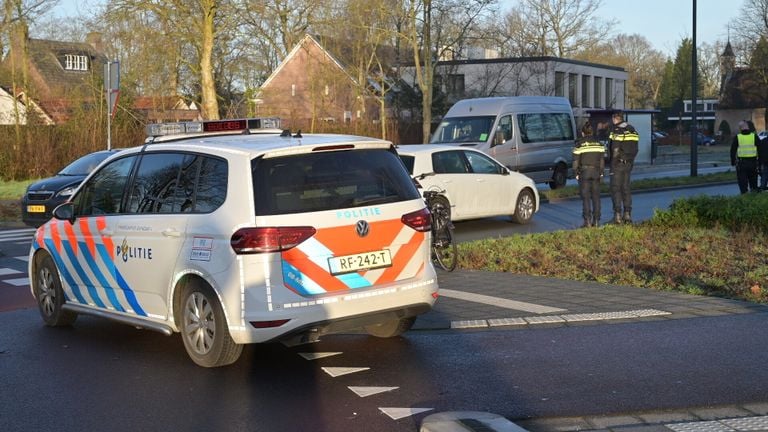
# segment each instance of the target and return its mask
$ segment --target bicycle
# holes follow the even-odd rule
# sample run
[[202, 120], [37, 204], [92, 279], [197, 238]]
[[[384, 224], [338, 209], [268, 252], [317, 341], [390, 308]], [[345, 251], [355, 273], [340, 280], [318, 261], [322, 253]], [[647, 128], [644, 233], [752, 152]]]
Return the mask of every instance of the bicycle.
[[453, 233], [454, 227], [450, 217], [450, 207], [449, 202], [443, 194], [444, 191], [426, 190], [423, 194], [427, 207], [432, 215], [432, 240], [431, 247], [434, 260], [446, 271], [452, 271], [456, 268], [457, 262], [457, 246], [453, 239]]

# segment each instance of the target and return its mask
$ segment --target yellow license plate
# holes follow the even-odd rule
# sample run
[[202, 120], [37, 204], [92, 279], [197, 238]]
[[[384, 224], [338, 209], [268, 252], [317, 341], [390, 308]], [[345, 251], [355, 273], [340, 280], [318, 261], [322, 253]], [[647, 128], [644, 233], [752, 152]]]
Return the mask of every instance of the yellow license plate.
[[328, 259], [331, 274], [336, 275], [371, 269], [388, 267], [392, 266], [392, 260], [390, 251], [387, 249], [376, 251], [363, 253], [343, 256], [333, 257]]
[[44, 213], [45, 211], [45, 206], [43, 205], [28, 205], [27, 208], [27, 212], [30, 213]]

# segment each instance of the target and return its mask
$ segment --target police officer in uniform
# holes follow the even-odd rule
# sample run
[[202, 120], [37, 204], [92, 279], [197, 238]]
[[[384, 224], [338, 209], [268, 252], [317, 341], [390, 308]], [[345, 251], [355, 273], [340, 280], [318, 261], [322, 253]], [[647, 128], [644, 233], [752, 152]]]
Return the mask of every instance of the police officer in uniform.
[[600, 187], [601, 180], [603, 176], [605, 164], [605, 148], [594, 136], [591, 124], [587, 121], [581, 129], [582, 136], [573, 150], [573, 170], [578, 181], [580, 194], [583, 201], [583, 217], [584, 221], [582, 227], [599, 226], [601, 214]]
[[613, 126], [609, 138], [609, 152], [611, 173], [610, 188], [614, 215], [613, 222], [618, 223], [632, 223], [631, 213], [632, 205], [630, 186], [630, 176], [635, 158], [638, 152], [639, 135], [634, 127], [626, 122], [622, 112], [615, 112], [612, 117]]
[[732, 142], [730, 153], [731, 159], [731, 165], [736, 167], [737, 180], [740, 191], [743, 194], [752, 191], [757, 191], [757, 148], [758, 140], [757, 136], [750, 128], [747, 122], [742, 119], [739, 124], [740, 133], [735, 136]]

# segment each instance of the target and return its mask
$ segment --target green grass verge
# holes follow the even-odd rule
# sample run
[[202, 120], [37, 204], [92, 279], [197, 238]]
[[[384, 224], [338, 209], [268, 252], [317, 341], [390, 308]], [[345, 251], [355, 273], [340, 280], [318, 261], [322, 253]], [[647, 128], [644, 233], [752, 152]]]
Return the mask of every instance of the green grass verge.
[[674, 201], [669, 210], [659, 211], [648, 221], [635, 225], [607, 225], [595, 228], [538, 233], [477, 241], [459, 244], [459, 268], [553, 277], [570, 280], [596, 281], [600, 283], [635, 286], [661, 290], [672, 290], [701, 295], [713, 295], [768, 304], [768, 217], [768, 193], [732, 196], [696, 197]]
[[20, 199], [26, 190], [28, 185], [39, 180], [37, 179], [32, 180], [16, 181], [0, 181], [0, 199], [5, 200], [9, 200]]

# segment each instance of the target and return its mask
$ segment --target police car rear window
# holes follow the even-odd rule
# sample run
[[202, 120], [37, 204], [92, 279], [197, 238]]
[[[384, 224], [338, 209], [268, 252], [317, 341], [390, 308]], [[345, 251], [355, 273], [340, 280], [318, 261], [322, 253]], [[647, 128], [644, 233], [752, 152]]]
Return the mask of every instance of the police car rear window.
[[413, 183], [396, 154], [383, 149], [370, 149], [302, 154], [276, 158], [256, 159], [252, 162], [252, 169], [256, 215], [272, 215], [311, 212], [397, 202], [416, 199], [419, 195]]

